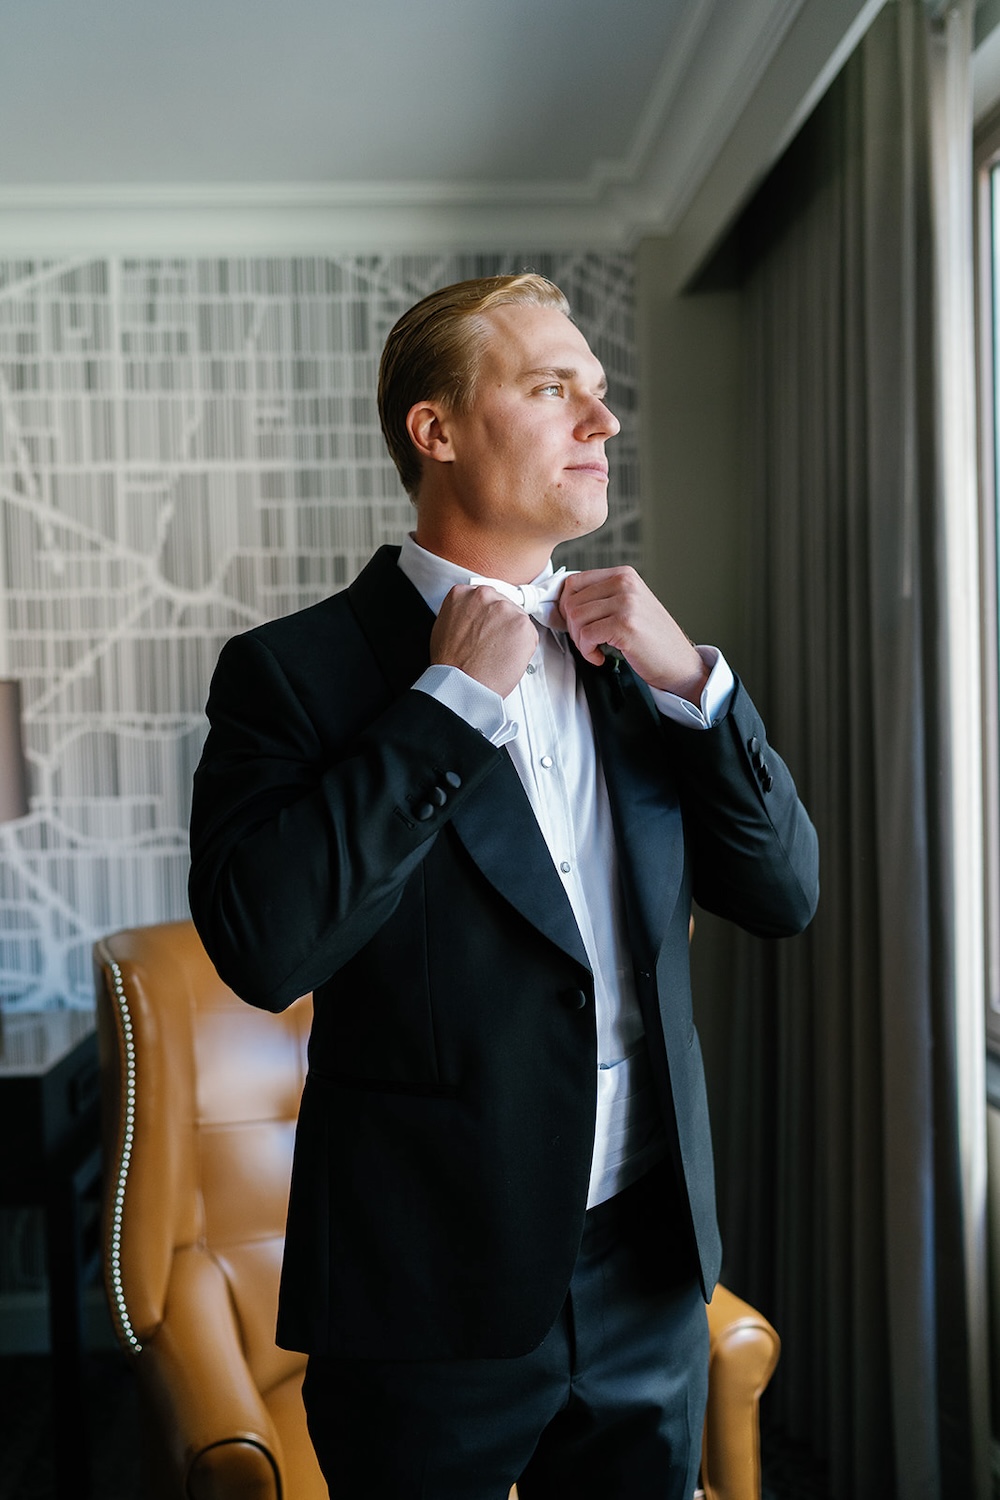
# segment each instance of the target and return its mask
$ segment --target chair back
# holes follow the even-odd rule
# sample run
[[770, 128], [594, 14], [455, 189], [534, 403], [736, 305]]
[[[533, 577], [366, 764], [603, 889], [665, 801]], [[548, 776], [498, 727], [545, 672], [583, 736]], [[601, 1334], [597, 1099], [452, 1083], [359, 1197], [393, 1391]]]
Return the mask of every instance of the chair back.
[[241, 1002], [218, 977], [190, 922], [184, 921], [115, 933], [95, 946], [106, 1160], [105, 1218], [106, 1278], [116, 1332], [125, 1347], [138, 1351], [162, 1324], [168, 1288], [178, 1255], [208, 1260], [226, 1280], [254, 1383], [264, 1393], [302, 1365], [303, 1358], [274, 1346], [274, 1327], [295, 1125], [305, 1074], [305, 1053], [311, 1018], [311, 998], [303, 998], [280, 1015], [257, 1011]]

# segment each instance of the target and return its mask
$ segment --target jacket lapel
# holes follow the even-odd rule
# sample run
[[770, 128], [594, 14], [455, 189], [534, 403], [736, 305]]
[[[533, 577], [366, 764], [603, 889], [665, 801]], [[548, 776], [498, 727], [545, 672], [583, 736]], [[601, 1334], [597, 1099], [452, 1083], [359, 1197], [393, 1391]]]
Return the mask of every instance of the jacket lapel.
[[609, 661], [597, 668], [576, 657], [583, 681], [611, 805], [619, 864], [632, 943], [644, 963], [654, 963], [680, 892], [684, 867], [683, 829], [679, 803], [665, 760], [665, 744], [655, 725], [659, 715], [643, 685], [626, 666], [617, 671]]
[[474, 862], [494, 887], [535, 928], [590, 971], [590, 965], [573, 912], [515, 768], [504, 749], [500, 766], [456, 812], [451, 825]]
[[[589, 970], [585, 949], [571, 908], [513, 764], [504, 749], [495, 772], [456, 811], [449, 824], [478, 868], [504, 899], [545, 936]], [[399, 548], [382, 547], [348, 588], [350, 603], [394, 697], [408, 690], [428, 666], [433, 613], [397, 565]]]

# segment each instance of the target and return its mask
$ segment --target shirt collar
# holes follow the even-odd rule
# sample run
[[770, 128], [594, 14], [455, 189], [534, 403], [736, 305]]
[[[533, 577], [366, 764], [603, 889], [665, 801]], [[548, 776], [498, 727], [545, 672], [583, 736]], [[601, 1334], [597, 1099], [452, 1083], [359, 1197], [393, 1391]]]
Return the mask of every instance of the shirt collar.
[[[473, 573], [417, 545], [412, 533], [408, 533], [403, 540], [397, 565], [420, 594], [434, 614], [438, 614], [446, 596], [456, 584], [468, 584]], [[529, 582], [540, 583], [552, 575], [554, 569], [550, 558], [541, 573]]]

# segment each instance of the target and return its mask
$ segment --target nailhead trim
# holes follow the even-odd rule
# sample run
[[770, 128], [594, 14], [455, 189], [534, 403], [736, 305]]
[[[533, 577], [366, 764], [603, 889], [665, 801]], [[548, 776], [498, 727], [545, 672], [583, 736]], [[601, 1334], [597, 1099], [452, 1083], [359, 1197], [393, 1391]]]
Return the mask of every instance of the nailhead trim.
[[125, 1068], [125, 1095], [121, 1150], [114, 1195], [110, 1242], [110, 1277], [115, 1307], [123, 1338], [135, 1354], [141, 1353], [142, 1346], [131, 1323], [125, 1299], [121, 1265], [121, 1233], [124, 1202], [135, 1127], [135, 1099], [136, 1057], [132, 1022], [120, 967], [113, 959], [109, 961], [121, 1026]]

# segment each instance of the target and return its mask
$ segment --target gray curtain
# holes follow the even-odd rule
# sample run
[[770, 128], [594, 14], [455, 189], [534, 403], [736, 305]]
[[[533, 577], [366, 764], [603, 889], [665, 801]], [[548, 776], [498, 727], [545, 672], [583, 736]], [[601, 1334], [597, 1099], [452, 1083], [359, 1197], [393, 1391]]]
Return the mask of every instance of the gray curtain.
[[981, 927], [969, 910], [977, 898], [976, 781], [978, 740], [974, 573], [968, 534], [974, 439], [966, 399], [971, 402], [971, 253], [960, 223], [971, 203], [971, 133], [967, 87], [972, 5], [953, 5], [936, 21], [914, 0], [889, 4], [748, 213], [741, 230], [750, 368], [751, 651], [748, 676], [765, 707], [771, 734], [794, 768], [820, 832], [823, 874], [821, 908], [810, 934], [789, 944], [744, 943], [739, 954], [723, 1214], [728, 1282], [767, 1311], [783, 1336], [783, 1359], [767, 1404], [767, 1420], [820, 1458], [836, 1500], [988, 1494], [985, 1395]]

